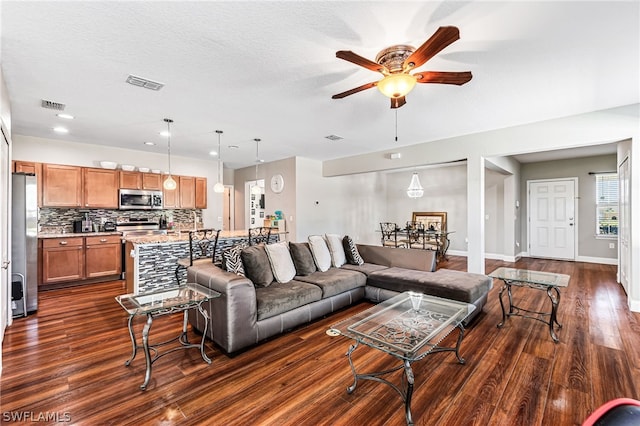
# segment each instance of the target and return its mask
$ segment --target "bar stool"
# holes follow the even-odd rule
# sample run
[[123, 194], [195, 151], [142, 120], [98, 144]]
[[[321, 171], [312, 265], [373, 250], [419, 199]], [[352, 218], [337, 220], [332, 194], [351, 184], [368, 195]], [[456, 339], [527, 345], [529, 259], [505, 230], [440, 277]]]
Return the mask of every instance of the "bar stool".
[[209, 262], [216, 263], [216, 251], [220, 230], [218, 229], [209, 228], [207, 229], [202, 229], [189, 231], [189, 257], [179, 259], [174, 273], [178, 284], [180, 284], [179, 271], [183, 268], [185, 269], [196, 264], [201, 264]]

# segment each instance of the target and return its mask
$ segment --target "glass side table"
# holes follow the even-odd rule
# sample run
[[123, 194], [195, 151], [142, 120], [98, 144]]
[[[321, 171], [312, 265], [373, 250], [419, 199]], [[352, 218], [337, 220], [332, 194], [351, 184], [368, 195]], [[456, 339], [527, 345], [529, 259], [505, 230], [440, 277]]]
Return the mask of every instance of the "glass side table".
[[[506, 284], [500, 289], [499, 296], [502, 313], [502, 320], [496, 327], [501, 328], [507, 318], [513, 316], [519, 316], [536, 320], [544, 323], [548, 325], [551, 337], [554, 342], [558, 344], [559, 340], [555, 331], [555, 327], [560, 328], [563, 326], [558, 322], [557, 315], [558, 307], [560, 300], [560, 293], [559, 288], [567, 287], [570, 279], [569, 275], [519, 269], [512, 268], [500, 267], [488, 275], [501, 280]], [[546, 291], [552, 305], [550, 312], [541, 312], [528, 310], [517, 306], [513, 304], [512, 295], [512, 286], [532, 288], [538, 290]], [[507, 289], [509, 304], [509, 309], [506, 313], [502, 298], [502, 294]]]
[[[194, 283], [188, 283], [173, 289], [169, 289], [143, 294], [129, 294], [116, 296], [116, 300], [129, 315], [128, 322], [128, 327], [132, 345], [132, 353], [130, 358], [125, 362], [125, 366], [129, 366], [136, 356], [138, 349], [142, 349], [145, 355], [146, 365], [145, 377], [140, 389], [145, 390], [151, 378], [152, 364], [162, 356], [180, 349], [198, 348], [204, 361], [210, 365], [211, 360], [204, 351], [204, 345], [209, 319], [208, 313], [202, 307], [202, 303], [209, 300], [221, 296], [218, 292]], [[175, 338], [153, 345], [149, 345], [149, 335], [152, 324], [155, 317], [171, 314], [177, 312], [184, 312], [182, 332]], [[195, 307], [205, 320], [202, 338], [199, 344], [190, 343], [187, 336], [188, 310]], [[147, 315], [147, 319], [142, 331], [142, 346], [138, 345], [133, 328], [133, 317]], [[160, 353], [158, 348], [178, 340], [180, 345]]]

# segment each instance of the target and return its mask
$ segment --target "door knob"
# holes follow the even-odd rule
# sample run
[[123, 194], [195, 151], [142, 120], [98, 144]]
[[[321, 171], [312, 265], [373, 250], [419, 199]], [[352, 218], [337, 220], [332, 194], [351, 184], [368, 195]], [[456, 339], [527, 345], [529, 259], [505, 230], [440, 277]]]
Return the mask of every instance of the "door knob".
[[569, 226], [573, 226], [575, 224], [571, 223], [570, 222]]
[[3, 261], [2, 264], [1, 268], [7, 270], [10, 263], [10, 261]]

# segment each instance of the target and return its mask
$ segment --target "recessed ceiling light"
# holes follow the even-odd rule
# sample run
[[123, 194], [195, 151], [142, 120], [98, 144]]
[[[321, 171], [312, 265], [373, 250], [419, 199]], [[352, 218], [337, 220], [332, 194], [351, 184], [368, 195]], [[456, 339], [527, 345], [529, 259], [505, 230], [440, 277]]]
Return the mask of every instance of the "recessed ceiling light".
[[73, 115], [61, 113], [60, 114], [56, 114], [59, 118], [68, 119], [74, 119], [75, 117]]
[[58, 133], [67, 133], [69, 132], [68, 129], [64, 128], [65, 127], [61, 127], [57, 126], [59, 127], [54, 127], [53, 130]]
[[162, 131], [158, 134], [160, 134], [160, 136], [164, 137], [168, 137], [170, 135], [168, 131]]
[[325, 136], [325, 138], [330, 140], [333, 141], [344, 139], [343, 137], [334, 134], [330, 134], [332, 135]]
[[240, 147], [237, 145], [228, 145], [228, 148], [234, 149], [238, 149]]
[[210, 150], [209, 155], [213, 156], [217, 156], [219, 154], [215, 151], [211, 151]]
[[149, 146], [153, 146], [157, 145], [153, 142], [152, 142], [146, 141], [148, 142], [144, 142], [145, 145]]

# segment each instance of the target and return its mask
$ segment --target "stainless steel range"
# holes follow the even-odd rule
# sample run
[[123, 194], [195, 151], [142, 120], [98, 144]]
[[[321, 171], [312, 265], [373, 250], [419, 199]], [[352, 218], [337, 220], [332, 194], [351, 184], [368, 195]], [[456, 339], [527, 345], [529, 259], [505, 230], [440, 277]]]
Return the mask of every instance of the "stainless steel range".
[[125, 249], [126, 237], [133, 236], [160, 235], [167, 235], [167, 229], [160, 229], [159, 223], [155, 222], [151, 222], [147, 219], [129, 219], [129, 222], [118, 222], [116, 225], [116, 231], [122, 233], [122, 246], [121, 250], [122, 256], [122, 272], [121, 279], [125, 279], [126, 275], [126, 258], [128, 255]]

